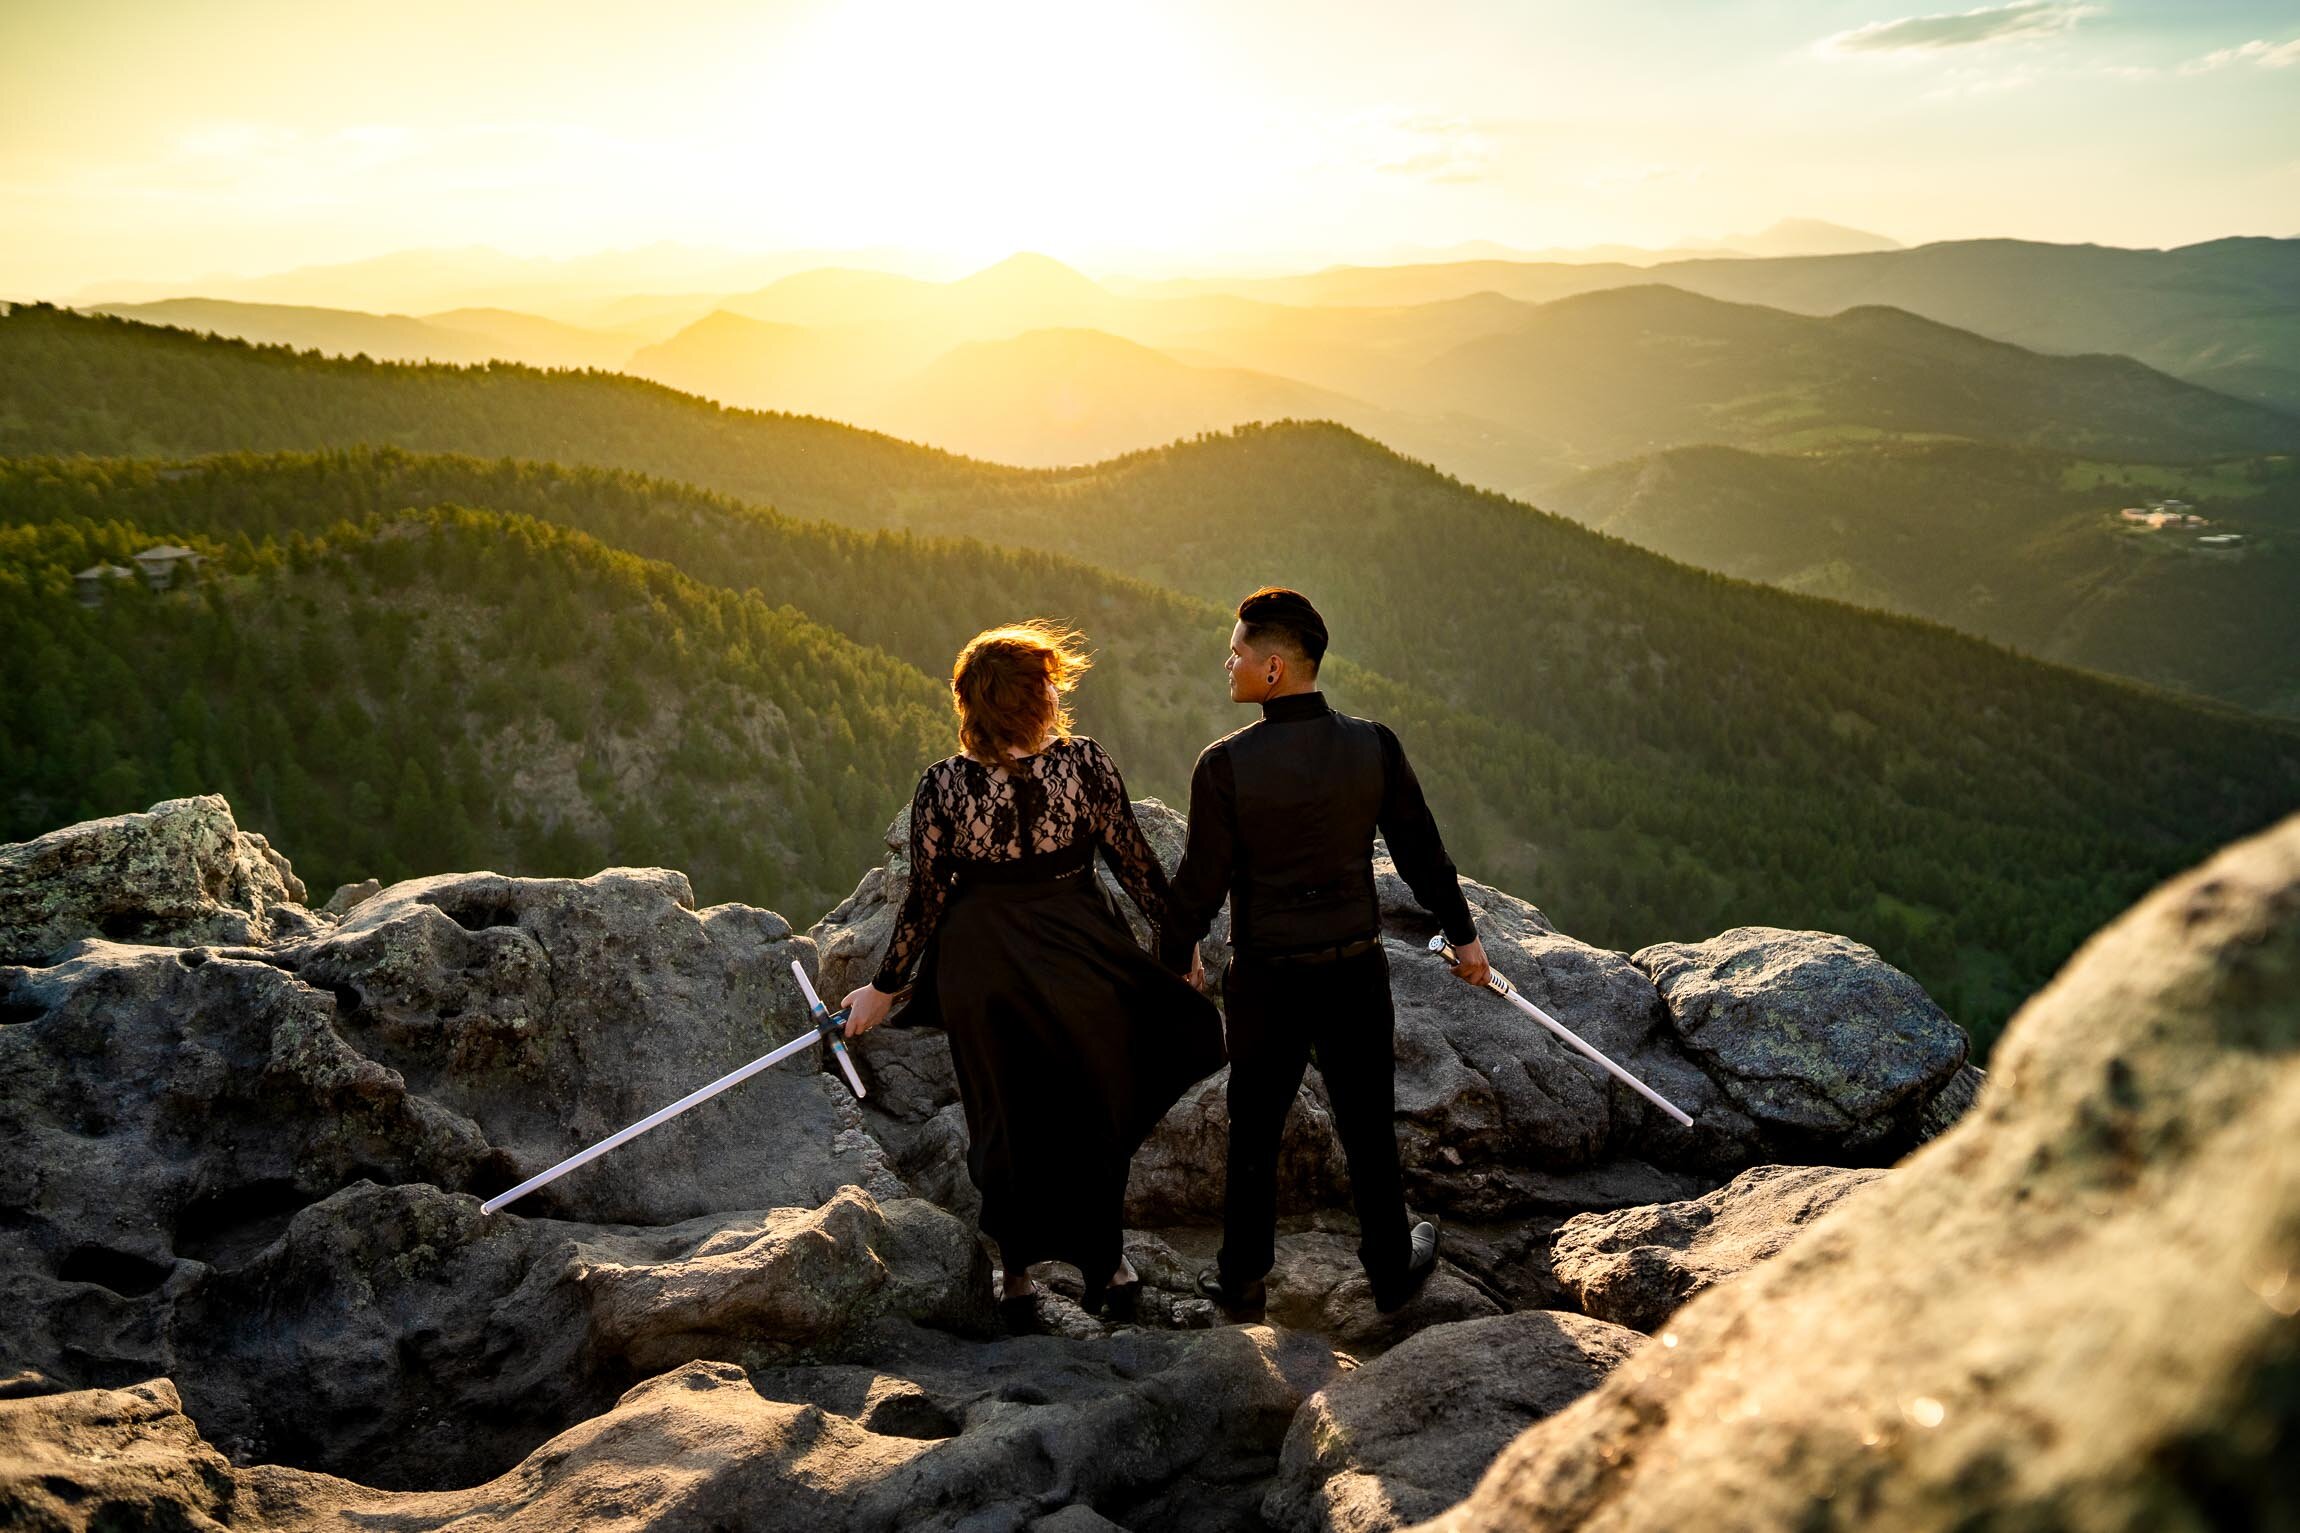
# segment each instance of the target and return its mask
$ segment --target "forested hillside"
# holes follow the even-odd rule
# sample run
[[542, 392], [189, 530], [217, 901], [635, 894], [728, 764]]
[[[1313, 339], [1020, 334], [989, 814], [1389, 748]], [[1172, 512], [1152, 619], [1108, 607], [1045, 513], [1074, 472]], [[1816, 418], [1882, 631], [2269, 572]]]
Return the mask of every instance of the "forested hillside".
[[123, 580], [94, 608], [74, 600], [70, 572], [158, 536], [121, 520], [0, 525], [0, 841], [170, 796], [223, 791], [294, 845], [318, 899], [337, 881], [483, 866], [581, 876], [607, 865], [645, 860], [687, 869], [704, 901], [741, 897], [805, 912], [845, 893], [844, 870], [870, 860], [886, 815], [948, 735], [946, 706], [919, 673], [753, 596], [708, 588], [672, 570], [533, 519], [444, 506], [213, 547], [219, 567], [195, 588], [156, 594]]
[[[182, 428], [199, 397], [206, 433], [261, 445], [322, 419], [347, 443], [390, 438], [355, 405], [402, 387], [425, 404], [393, 403], [382, 419], [432, 421], [418, 437], [485, 429], [488, 450], [613, 462], [632, 434], [610, 420], [594, 441], [569, 443], [561, 425], [624, 399], [697, 417], [687, 478], [767, 499], [784, 468], [806, 504], [857, 525], [959, 532], [1069, 556], [1175, 589], [1179, 598], [1043, 558], [1034, 577], [1005, 550], [811, 529], [692, 489], [532, 465], [430, 464], [391, 453], [191, 467], [18, 465], [8, 497], [25, 520], [104, 516], [110, 496], [133, 508], [139, 534], [262, 538], [257, 529], [444, 498], [529, 509], [806, 615], [939, 673], [949, 637], [981, 614], [1046, 609], [1084, 625], [1110, 656], [1082, 699], [1085, 724], [1112, 737], [1138, 791], [1178, 787], [1195, 741], [1243, 718], [1212, 704], [1227, 604], [1265, 578], [1304, 585], [1326, 608], [1338, 639], [1329, 685], [1338, 703], [1397, 721], [1432, 782], [1464, 866], [1542, 903], [1567, 930], [1624, 948], [1746, 923], [1822, 927], [1863, 937], [1909, 968], [1983, 1035], [2110, 912], [2206, 847], [2260, 825], [2300, 796], [2300, 731], [2034, 662], [1945, 630], [1710, 576], [1436, 474], [1334, 426], [1254, 428], [1059, 474], [969, 464], [825, 424], [741, 415], [593, 376], [337, 363], [33, 314], [34, 347], [73, 353], [66, 386], [0, 392], [11, 442], [86, 451], [75, 423], [102, 419], [106, 394], [143, 393], [152, 437]], [[0, 323], [0, 377], [27, 377], [13, 319]], [[1118, 716], [1097, 718], [1094, 689], [1114, 677]], [[460, 391], [491, 403], [468, 420], [454, 406]], [[167, 356], [194, 363], [170, 383]]]
[[[2300, 462], [2284, 456], [2181, 468], [2095, 462], [2053, 453], [1968, 443], [1897, 443], [1829, 453], [1758, 454], [1720, 447], [1687, 448], [1613, 464], [1555, 488], [1546, 502], [1586, 524], [1701, 567], [1794, 590], [1933, 619], [2055, 661], [2109, 671], [2286, 716], [2300, 711]], [[2182, 497], [2207, 525], [2150, 529], [2119, 514], [2162, 497]]]
[[1700, 442], [1780, 449], [1884, 438], [1953, 438], [2157, 460], [2300, 448], [2300, 417], [2180, 381], [2124, 356], [2045, 356], [1885, 306], [1863, 306], [1821, 318], [1713, 299], [1657, 283], [1589, 293], [1543, 305], [1510, 331], [1468, 341], [1410, 375], [1430, 403], [1520, 428], [1537, 427], [1585, 467], [1643, 451]]
[[820, 419], [721, 409], [660, 385], [605, 371], [542, 370], [516, 364], [399, 364], [325, 357], [34, 304], [18, 304], [0, 318], [0, 455], [61, 451], [155, 455], [306, 449], [362, 443], [631, 468], [766, 500], [799, 514], [828, 514], [861, 504], [893, 516], [900, 502], [946, 485], [1022, 475]]

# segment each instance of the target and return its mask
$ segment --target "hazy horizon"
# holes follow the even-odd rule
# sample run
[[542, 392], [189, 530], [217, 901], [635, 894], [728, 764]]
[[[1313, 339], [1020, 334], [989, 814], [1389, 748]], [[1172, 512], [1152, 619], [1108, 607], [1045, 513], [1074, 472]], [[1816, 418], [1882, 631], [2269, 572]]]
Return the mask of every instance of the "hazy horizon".
[[196, 284], [423, 251], [498, 250], [517, 259], [580, 260], [689, 246], [692, 264], [769, 262], [785, 252], [945, 279], [1033, 250], [1098, 276], [1234, 275], [1406, 261], [1484, 241], [1509, 251], [1695, 247], [1809, 218], [1915, 245], [1984, 236], [2164, 249], [2235, 235], [2293, 236], [2300, 179], [2300, 17], [2265, 0], [2023, 0], [1932, 14], [1861, 0], [1661, 1], [1598, 8], [1453, 0], [1415, 13], [1279, 4], [1232, 12], [1203, 2], [1072, 8], [1025, 0], [955, 10], [910, 4], [685, 0], [632, 20], [615, 7], [355, 3], [313, 11], [257, 0], [152, 7], [36, 0], [0, 14], [0, 294], [69, 301], [105, 284]]

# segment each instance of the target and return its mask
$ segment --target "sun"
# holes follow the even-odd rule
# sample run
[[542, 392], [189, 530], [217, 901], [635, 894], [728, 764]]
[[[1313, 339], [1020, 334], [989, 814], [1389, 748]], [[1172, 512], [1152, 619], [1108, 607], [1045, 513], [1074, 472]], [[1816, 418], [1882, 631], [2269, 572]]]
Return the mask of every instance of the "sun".
[[858, 1], [821, 8], [777, 38], [740, 99], [730, 101], [704, 173], [728, 195], [754, 196], [760, 224], [841, 229], [856, 243], [885, 240], [953, 256], [990, 257], [1020, 248], [1074, 251], [1195, 237], [1251, 198], [1239, 166], [1237, 135], [1251, 131], [1235, 96], [1219, 88], [1210, 50], [1179, 11], [1134, 3], [1058, 4], [1035, 0], [960, 5]]

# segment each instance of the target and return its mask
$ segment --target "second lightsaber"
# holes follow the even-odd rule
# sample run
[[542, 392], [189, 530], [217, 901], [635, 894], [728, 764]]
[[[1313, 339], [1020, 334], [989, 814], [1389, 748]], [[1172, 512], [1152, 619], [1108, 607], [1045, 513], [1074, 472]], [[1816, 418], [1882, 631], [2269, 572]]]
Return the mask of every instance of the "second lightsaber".
[[[1486, 986], [1549, 1030], [1569, 1046], [1626, 1084], [1682, 1126], [1693, 1127], [1693, 1118], [1550, 1016], [1541, 1008], [1523, 996], [1503, 974], [1490, 968]], [[1456, 963], [1456, 953], [1441, 933], [1429, 939], [1429, 950], [1437, 954], [1451, 967]]]

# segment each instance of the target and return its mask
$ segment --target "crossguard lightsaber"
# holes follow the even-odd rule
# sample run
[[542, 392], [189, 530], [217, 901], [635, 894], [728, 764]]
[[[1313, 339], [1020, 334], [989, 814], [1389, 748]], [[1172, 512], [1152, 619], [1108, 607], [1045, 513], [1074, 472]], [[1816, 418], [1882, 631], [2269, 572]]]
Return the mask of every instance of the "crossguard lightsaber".
[[[1682, 1126], [1693, 1127], [1692, 1118], [1530, 1001], [1499, 971], [1490, 968], [1486, 987], [1538, 1022], [1569, 1046], [1630, 1087]], [[1428, 950], [1441, 957], [1450, 968], [1458, 963], [1455, 950], [1442, 933], [1429, 939]]]
[[583, 1150], [481, 1205], [483, 1213], [491, 1214], [567, 1173], [603, 1155], [768, 1068], [819, 1044], [825, 1046], [859, 1099], [866, 1093], [844, 1044], [840, 1028], [846, 1013], [829, 1014], [798, 961], [791, 964], [816, 1024], [813, 1031], [805, 1033]]
[[793, 960], [791, 966], [795, 978], [809, 1006], [811, 1014], [817, 1025], [818, 1036], [838, 1065], [857, 1098], [863, 1098], [867, 1094], [844, 1043], [841, 1028], [847, 1014], [843, 1011], [835, 1015], [829, 1013], [799, 961]]

